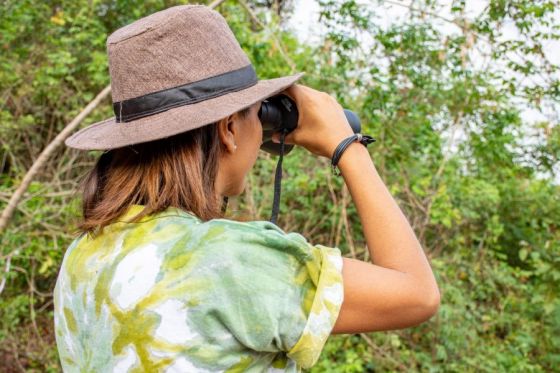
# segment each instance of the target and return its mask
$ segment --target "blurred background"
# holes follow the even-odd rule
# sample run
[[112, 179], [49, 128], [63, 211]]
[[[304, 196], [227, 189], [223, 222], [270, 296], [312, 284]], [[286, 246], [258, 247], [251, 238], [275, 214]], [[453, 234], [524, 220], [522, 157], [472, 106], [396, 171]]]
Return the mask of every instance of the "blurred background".
[[[262, 80], [305, 70], [301, 83], [334, 95], [343, 106], [360, 114], [363, 132], [378, 139], [368, 149], [376, 167], [411, 224], [430, 259], [441, 288], [442, 302], [438, 315], [418, 327], [398, 331], [332, 336], [312, 372], [560, 372], [560, 125], [560, 6], [559, 1], [496, 0], [492, 1], [377, 0], [363, 1], [333, 0], [225, 0], [216, 8], [227, 20]], [[64, 251], [75, 235], [74, 230], [80, 211], [79, 183], [100, 152], [79, 152], [60, 145], [60, 132], [73, 121], [81, 127], [113, 116], [110, 95], [105, 94], [82, 121], [73, 120], [109, 83], [105, 38], [118, 28], [144, 16], [186, 1], [89, 0], [55, 1], [0, 0], [0, 211], [5, 211], [0, 224], [0, 372], [60, 372], [54, 339], [52, 291]], [[283, 230], [300, 232], [313, 243], [339, 247], [346, 256], [369, 261], [359, 218], [342, 178], [332, 177], [328, 159], [320, 159], [298, 147], [284, 158], [281, 208], [278, 223]], [[275, 156], [261, 152], [242, 196], [230, 199], [228, 210], [232, 219], [269, 220], [272, 206]], [[18, 189], [23, 192], [11, 214], [7, 205]], [[28, 170], [29, 186], [20, 187]]]

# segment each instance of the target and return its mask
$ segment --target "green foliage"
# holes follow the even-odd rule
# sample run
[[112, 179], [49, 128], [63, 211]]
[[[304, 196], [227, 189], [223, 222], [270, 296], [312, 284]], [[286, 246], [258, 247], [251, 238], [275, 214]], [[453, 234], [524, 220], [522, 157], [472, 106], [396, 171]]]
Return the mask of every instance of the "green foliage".
[[[383, 4], [368, 6], [356, 1], [320, 0], [321, 23], [328, 31], [319, 45], [306, 45], [281, 28], [283, 17], [289, 16], [290, 2], [248, 1], [259, 20], [254, 20], [238, 2], [228, 0], [219, 7], [263, 80], [305, 70], [303, 83], [335, 95], [344, 106], [357, 111], [362, 120], [363, 131], [378, 139], [369, 150], [375, 165], [405, 213], [431, 259], [443, 296], [439, 312], [431, 321], [407, 330], [331, 337], [313, 372], [429, 371], [434, 372], [553, 372], [560, 363], [560, 230], [560, 195], [555, 173], [559, 168], [560, 132], [557, 115], [534, 123], [521, 116], [524, 106], [544, 112], [552, 105], [558, 114], [558, 66], [543, 53], [547, 40], [558, 40], [557, 1], [489, 1], [489, 6], [473, 19], [465, 17], [466, 1], [453, 1], [451, 20], [438, 16], [438, 1], [414, 2], [404, 19], [385, 25], [379, 22]], [[0, 2], [0, 209], [4, 206], [39, 152], [109, 81], [105, 45], [106, 35], [133, 20], [181, 2], [175, 1], [50, 1], [38, 3], [26, 0]], [[31, 185], [9, 227], [0, 238], [0, 266], [3, 274], [10, 263], [0, 301], [0, 358], [13, 370], [57, 371], [58, 365], [52, 332], [52, 291], [64, 249], [68, 247], [79, 211], [78, 182], [98, 154], [60, 149]], [[340, 247], [346, 255], [368, 260], [358, 215], [340, 178], [332, 177], [328, 162], [296, 147], [285, 159], [279, 225], [287, 231], [299, 231], [312, 242]], [[249, 177], [248, 190], [233, 204], [233, 212], [246, 211], [254, 219], [270, 219], [276, 158], [263, 152]], [[109, 99], [89, 116], [85, 125], [112, 116]], [[523, 41], [502, 39], [504, 24], [512, 25], [524, 35]], [[443, 22], [454, 26], [457, 32], [444, 33], [437, 24]], [[477, 50], [488, 51], [484, 65], [476, 57]], [[526, 133], [535, 133], [536, 141], [527, 141]]]

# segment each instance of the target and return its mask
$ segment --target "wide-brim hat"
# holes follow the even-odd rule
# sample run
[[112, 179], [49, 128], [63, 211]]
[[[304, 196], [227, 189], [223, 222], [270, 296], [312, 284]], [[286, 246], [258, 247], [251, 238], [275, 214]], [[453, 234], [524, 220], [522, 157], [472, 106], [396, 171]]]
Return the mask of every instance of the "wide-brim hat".
[[172, 7], [145, 17], [115, 31], [107, 38], [107, 47], [113, 106], [115, 116], [81, 129], [65, 141], [67, 146], [87, 150], [106, 150], [161, 139], [210, 124], [278, 93], [295, 83], [303, 73], [266, 80], [259, 80], [251, 63], [239, 44], [224, 18], [217, 12], [204, 5], [185, 5]]

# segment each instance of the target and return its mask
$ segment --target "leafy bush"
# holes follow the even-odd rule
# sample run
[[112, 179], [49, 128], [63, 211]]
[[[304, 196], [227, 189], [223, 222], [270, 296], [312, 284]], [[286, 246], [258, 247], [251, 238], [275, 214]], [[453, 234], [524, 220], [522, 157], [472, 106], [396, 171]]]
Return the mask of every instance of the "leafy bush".
[[[218, 6], [263, 79], [306, 70], [302, 83], [335, 95], [344, 106], [356, 111], [362, 119], [363, 131], [379, 140], [368, 148], [375, 165], [405, 213], [430, 257], [444, 297], [438, 315], [428, 322], [406, 330], [331, 337], [313, 372], [429, 371], [434, 372], [536, 372], [553, 371], [560, 363], [560, 230], [560, 195], [557, 180], [560, 134], [557, 115], [533, 124], [521, 115], [524, 107], [540, 110], [559, 106], [558, 67], [542, 52], [545, 41], [559, 38], [554, 2], [494, 1], [473, 19], [465, 16], [466, 1], [453, 2], [450, 19], [441, 16], [438, 2], [414, 2], [403, 19], [383, 25], [378, 16], [384, 7], [360, 5], [354, 1], [320, 0], [321, 24], [328, 31], [320, 43], [306, 45], [280, 26], [293, 9], [288, 2], [248, 2], [261, 21], [254, 20], [241, 4], [229, 0]], [[0, 204], [2, 209], [41, 150], [109, 81], [105, 48], [105, 37], [117, 28], [143, 16], [181, 2], [167, 1], [41, 1], [2, 1], [0, 9]], [[1, 238], [0, 267], [6, 281], [0, 297], [0, 358], [7, 371], [55, 371], [59, 369], [52, 328], [52, 291], [63, 253], [71, 240], [79, 210], [77, 184], [99, 152], [80, 152], [65, 148], [58, 150], [30, 187]], [[358, 216], [342, 180], [331, 175], [328, 160], [318, 159], [298, 147], [285, 157], [279, 225], [287, 231], [299, 231], [312, 242], [340, 247], [346, 255], [369, 260]], [[262, 152], [244, 194], [230, 204], [231, 217], [245, 214], [254, 219], [270, 219], [276, 158]], [[508, 23], [527, 36], [524, 42], [503, 41], [503, 24]], [[113, 115], [108, 99], [86, 119], [85, 125]], [[443, 22], [456, 28], [451, 34], [437, 26]], [[488, 52], [481, 67], [477, 49]], [[525, 140], [530, 132], [536, 141]]]

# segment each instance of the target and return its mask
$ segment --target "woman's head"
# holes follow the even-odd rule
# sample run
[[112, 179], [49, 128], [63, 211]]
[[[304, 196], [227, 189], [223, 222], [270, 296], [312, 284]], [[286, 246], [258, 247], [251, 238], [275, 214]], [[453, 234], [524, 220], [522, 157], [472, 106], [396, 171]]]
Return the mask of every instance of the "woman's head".
[[83, 182], [83, 220], [79, 228], [84, 232], [90, 233], [113, 222], [134, 204], [145, 205], [145, 210], [137, 218], [145, 215], [162, 211], [169, 207], [176, 207], [193, 213], [203, 220], [223, 217], [221, 211], [222, 197], [240, 195], [244, 189], [246, 175], [255, 163], [262, 140], [262, 128], [258, 115], [261, 101], [219, 121], [181, 134], [155, 141], [110, 150], [102, 154], [94, 167]]

